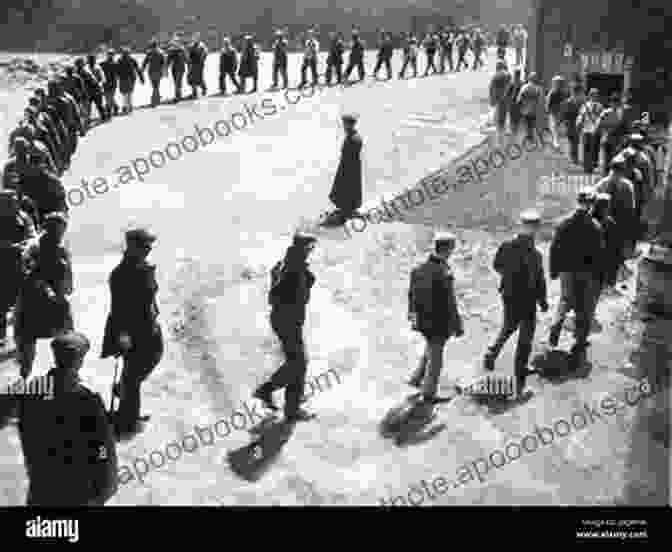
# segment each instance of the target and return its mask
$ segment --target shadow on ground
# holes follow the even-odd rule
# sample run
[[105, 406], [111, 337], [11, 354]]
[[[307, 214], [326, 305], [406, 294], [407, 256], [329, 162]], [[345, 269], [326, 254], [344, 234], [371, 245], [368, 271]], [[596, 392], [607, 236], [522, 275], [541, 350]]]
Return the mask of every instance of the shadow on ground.
[[289, 440], [293, 432], [295, 425], [275, 418], [267, 418], [249, 431], [254, 435], [259, 436], [250, 443], [227, 453], [227, 459], [232, 472], [239, 477], [250, 482], [256, 482], [264, 475], [278, 457], [283, 447]]

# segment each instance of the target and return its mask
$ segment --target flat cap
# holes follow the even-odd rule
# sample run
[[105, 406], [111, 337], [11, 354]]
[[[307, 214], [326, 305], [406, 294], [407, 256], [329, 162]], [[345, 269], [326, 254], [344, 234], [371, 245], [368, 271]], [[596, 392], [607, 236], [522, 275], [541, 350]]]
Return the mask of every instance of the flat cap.
[[434, 245], [455, 245], [457, 238], [453, 233], [449, 232], [437, 232], [434, 237]]
[[296, 231], [293, 237], [293, 246], [304, 246], [308, 245], [317, 241], [317, 237], [313, 234], [309, 232], [303, 231]]
[[126, 241], [136, 243], [142, 245], [150, 245], [156, 241], [157, 237], [146, 229], [142, 228], [135, 228], [127, 231], [125, 234]]
[[51, 212], [44, 216], [43, 223], [45, 225], [49, 225], [57, 223], [67, 224], [68, 218], [66, 214], [62, 212]]
[[57, 358], [62, 354], [84, 354], [90, 350], [90, 342], [84, 334], [78, 332], [70, 331], [57, 336], [51, 341], [51, 348], [54, 354]]
[[353, 122], [354, 123], [358, 121], [359, 117], [360, 116], [356, 114], [351, 112], [347, 112], [349, 113], [344, 113], [341, 117], [342, 120], [345, 121]]
[[541, 216], [539, 212], [535, 210], [532, 209], [524, 211], [520, 214], [520, 222], [524, 224], [539, 224], [541, 221]]
[[595, 189], [587, 186], [580, 189], [577, 194], [577, 200], [582, 203], [587, 203], [591, 202], [595, 200]]

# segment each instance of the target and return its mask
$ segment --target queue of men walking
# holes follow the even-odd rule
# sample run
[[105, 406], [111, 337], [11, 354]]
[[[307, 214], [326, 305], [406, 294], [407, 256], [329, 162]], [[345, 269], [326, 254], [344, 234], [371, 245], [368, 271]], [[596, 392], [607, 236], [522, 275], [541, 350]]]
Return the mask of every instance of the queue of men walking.
[[[74, 290], [71, 256], [63, 241], [70, 220], [65, 190], [61, 179], [92, 126], [91, 108], [94, 103], [103, 122], [116, 113], [109, 81], [103, 80], [108, 66], [97, 67], [94, 55], [85, 60], [81, 58], [47, 83], [47, 90], [38, 87], [29, 99], [22, 119], [9, 136], [9, 158], [3, 166], [0, 196], [0, 262], [3, 268], [3, 284], [0, 288], [0, 343], [4, 354], [13, 354], [19, 366], [18, 376], [25, 382], [32, 374], [38, 340], [50, 339], [54, 365], [45, 376], [53, 381], [54, 400], [38, 396], [0, 396], [0, 426], [12, 421], [17, 422], [30, 483], [26, 504], [38, 506], [103, 505], [117, 490], [116, 440], [132, 437], [149, 418], [140, 413], [140, 386], [159, 363], [163, 353], [163, 340], [155, 297], [158, 289], [154, 266], [146, 261], [156, 237], [143, 227], [126, 231], [126, 247], [121, 261], [109, 277], [111, 307], [106, 322], [100, 326], [104, 336], [101, 358], [115, 358], [115, 381], [112, 393], [119, 405], [107, 409], [100, 396], [82, 385], [78, 375], [91, 345], [87, 336], [77, 331], [70, 298]], [[126, 51], [120, 61], [123, 70], [114, 69], [123, 95], [129, 92], [126, 67], [138, 68]], [[9, 312], [13, 312], [13, 348], [7, 336]], [[125, 96], [124, 109], [129, 113], [133, 103]], [[143, 64], [151, 68], [151, 51]], [[116, 369], [122, 363], [118, 382]]]

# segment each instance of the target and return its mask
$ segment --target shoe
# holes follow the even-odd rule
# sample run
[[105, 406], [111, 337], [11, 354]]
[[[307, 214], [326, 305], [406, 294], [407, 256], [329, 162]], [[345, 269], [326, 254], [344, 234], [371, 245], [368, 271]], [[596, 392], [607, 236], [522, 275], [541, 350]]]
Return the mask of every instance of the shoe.
[[139, 415], [138, 418], [138, 422], [144, 423], [149, 421], [151, 419], [151, 415]]
[[291, 423], [304, 421], [308, 421], [314, 419], [316, 415], [307, 411], [303, 409], [299, 408], [295, 413], [289, 414], [285, 414], [285, 420]]
[[265, 408], [275, 411], [279, 410], [279, 407], [274, 403], [272, 398], [272, 394], [263, 390], [261, 386], [253, 393], [253, 398], [260, 400], [263, 404]]
[[491, 357], [487, 356], [485, 356], [483, 360], [483, 366], [484, 370], [490, 372], [494, 371], [495, 367], [495, 359]]

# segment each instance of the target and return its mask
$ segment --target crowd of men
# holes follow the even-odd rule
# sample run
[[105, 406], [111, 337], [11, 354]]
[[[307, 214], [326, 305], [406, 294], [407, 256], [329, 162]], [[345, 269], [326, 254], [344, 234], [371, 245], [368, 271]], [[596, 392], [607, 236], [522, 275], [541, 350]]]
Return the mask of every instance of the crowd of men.
[[[208, 49], [197, 35], [187, 48], [174, 39], [165, 52], [153, 41], [140, 65], [125, 48], [118, 59], [112, 50], [99, 66], [95, 55], [78, 59], [44, 89], [37, 89], [9, 141], [10, 157], [3, 169], [0, 202], [0, 255], [5, 273], [0, 299], [0, 336], [5, 344], [8, 313], [14, 308], [14, 336], [21, 378], [30, 377], [38, 339], [50, 339], [55, 365], [49, 372], [55, 383], [55, 400], [0, 401], [0, 419], [17, 418], [30, 482], [27, 504], [49, 506], [103, 505], [117, 490], [116, 440], [136, 434], [148, 417], [141, 414], [139, 389], [163, 357], [163, 337], [158, 321], [156, 267], [146, 261], [157, 237], [143, 228], [128, 230], [123, 258], [110, 276], [111, 309], [105, 325], [102, 358], [123, 359], [122, 375], [111, 393], [120, 406], [106, 410], [101, 397], [80, 384], [78, 373], [90, 348], [88, 337], [77, 331], [69, 299], [73, 291], [72, 262], [62, 241], [70, 218], [61, 179], [92, 123], [92, 105], [103, 122], [118, 114], [117, 92], [122, 93], [122, 113], [132, 113], [134, 85], [147, 74], [152, 87], [152, 106], [161, 103], [160, 82], [171, 71], [177, 101], [181, 100], [185, 73], [194, 98], [207, 93], [203, 72]], [[580, 190], [576, 211], [557, 227], [550, 249], [550, 279], [561, 279], [561, 296], [548, 338], [549, 347], [557, 347], [565, 317], [572, 308], [576, 313], [575, 340], [571, 353], [571, 367], [575, 371], [584, 361], [591, 324], [601, 292], [616, 285], [619, 269], [642, 237], [641, 212], [655, 185], [655, 160], [644, 135], [628, 111], [613, 105], [601, 128], [619, 129], [619, 143], [607, 138], [608, 171], [595, 189]], [[253, 396], [274, 411], [273, 392], [285, 388], [285, 418], [291, 423], [313, 418], [302, 406], [308, 361], [303, 339], [306, 309], [316, 277], [309, 268], [309, 257], [319, 240], [314, 234], [298, 232], [283, 259], [272, 268], [269, 296], [272, 328], [279, 337], [286, 358], [282, 366]], [[497, 338], [484, 354], [483, 369], [491, 371], [504, 344], [517, 330], [519, 334], [514, 363], [518, 399], [528, 395], [525, 385], [536, 325], [537, 308], [549, 310], [542, 256], [534, 244], [542, 222], [537, 212], [524, 212], [518, 236], [500, 245], [492, 266], [501, 276], [503, 323]], [[430, 257], [411, 272], [408, 296], [408, 320], [426, 341], [426, 350], [409, 381], [424, 402], [435, 403], [446, 342], [464, 334], [449, 261], [458, 241], [453, 234], [439, 234]], [[490, 91], [498, 128], [504, 129], [508, 117], [515, 133], [521, 119], [531, 135], [541, 123], [531, 107], [545, 98], [534, 73], [522, 84], [519, 69], [511, 79], [505, 58], [511, 35], [503, 28], [495, 39], [500, 54]], [[361, 141], [353, 114], [343, 115], [345, 139], [330, 198], [337, 209], [336, 224], [342, 224], [357, 213], [362, 203]], [[486, 39], [480, 32], [444, 29], [421, 39], [426, 58], [424, 74], [462, 69], [468, 49], [473, 53], [472, 69], [480, 68]], [[242, 94], [250, 77], [258, 90], [259, 48], [248, 34], [239, 53], [225, 38], [220, 58], [220, 92], [225, 93], [227, 78]], [[347, 66], [343, 71], [345, 47], [342, 35], [332, 34], [325, 75], [328, 84], [346, 82], [356, 68], [361, 81], [366, 76], [363, 61], [365, 44], [354, 29]], [[572, 118], [579, 129], [596, 109], [587, 101], [582, 104], [574, 86], [570, 97], [558, 96], [556, 83], [545, 99], [552, 126]], [[302, 61], [300, 86], [317, 83], [319, 42], [309, 30]], [[279, 31], [273, 46], [273, 87], [288, 87], [286, 37]], [[382, 30], [374, 76], [384, 67], [390, 79], [394, 38]], [[411, 33], [403, 35], [404, 63], [398, 76], [403, 78], [409, 65], [416, 77], [419, 42]], [[521, 26], [513, 34], [518, 66], [523, 62], [524, 31]], [[453, 64], [453, 46], [457, 51], [457, 64]]]
[[[38, 87], [29, 99], [22, 118], [9, 135], [9, 158], [3, 166], [0, 196], [0, 262], [3, 268], [3, 284], [0, 288], [0, 344], [5, 354], [14, 352], [22, 382], [31, 377], [38, 339], [50, 339], [55, 366], [45, 376], [53, 381], [54, 398], [0, 394], [0, 426], [13, 420], [18, 424], [29, 480], [28, 506], [102, 505], [117, 491], [116, 441], [136, 434], [148, 418], [140, 413], [140, 385], [158, 365], [163, 353], [163, 338], [157, 318], [155, 267], [146, 261], [156, 237], [141, 227], [126, 232], [126, 248], [121, 261], [110, 276], [111, 309], [104, 327], [102, 358], [115, 357], [115, 367], [123, 359], [123, 368], [118, 382], [115, 368], [114, 398], [119, 399], [117, 408], [106, 409], [100, 396], [81, 384], [78, 374], [90, 346], [88, 338], [76, 330], [70, 298], [73, 292], [72, 258], [63, 241], [69, 221], [69, 209], [61, 180], [81, 142], [93, 125], [92, 107], [95, 103], [101, 122], [119, 112], [114, 101], [118, 83], [124, 102], [122, 111], [131, 112], [134, 78], [143, 78], [142, 72], [147, 68], [151, 82], [155, 82], [155, 49], [149, 49], [141, 68], [125, 50], [112, 71], [105, 61], [98, 67], [95, 56], [80, 58], [47, 84], [47, 90]], [[13, 349], [7, 338], [8, 317], [13, 310]]]

